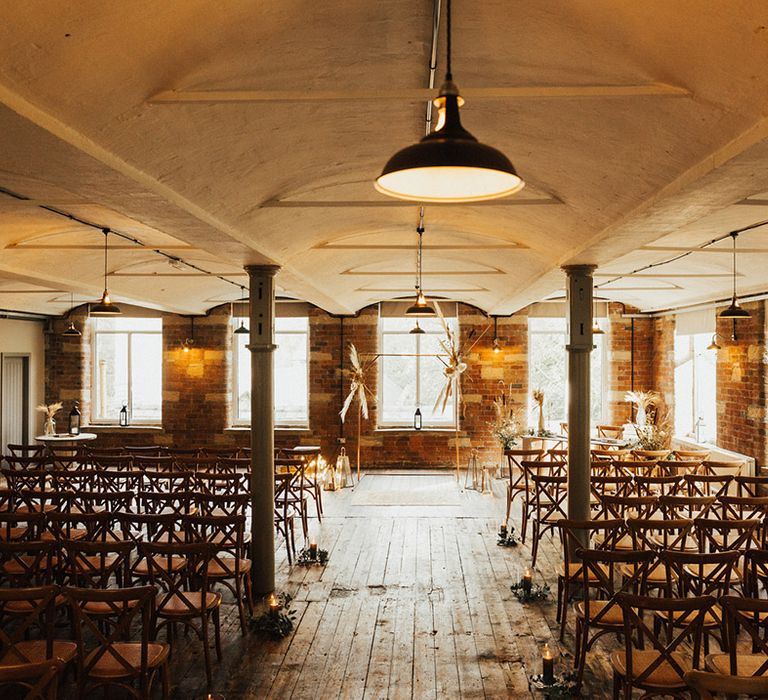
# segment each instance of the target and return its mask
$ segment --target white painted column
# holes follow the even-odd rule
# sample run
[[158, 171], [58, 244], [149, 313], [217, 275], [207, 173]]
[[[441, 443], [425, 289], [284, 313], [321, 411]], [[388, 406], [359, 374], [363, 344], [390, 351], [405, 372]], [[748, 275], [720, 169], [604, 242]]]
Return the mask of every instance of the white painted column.
[[592, 328], [593, 324], [593, 265], [570, 265], [563, 268], [567, 276], [566, 291], [567, 295], [568, 355], [568, 485], [567, 511], [569, 519], [586, 521], [590, 519], [590, 372], [590, 359], [593, 348]]
[[272, 265], [255, 265], [246, 267], [250, 284], [250, 339], [248, 347], [251, 353], [251, 495], [252, 515], [251, 536], [252, 580], [254, 592], [258, 595], [272, 592], [275, 587], [274, 487], [274, 406], [273, 395], [274, 351], [276, 347], [274, 343], [275, 292], [274, 277], [280, 267]]

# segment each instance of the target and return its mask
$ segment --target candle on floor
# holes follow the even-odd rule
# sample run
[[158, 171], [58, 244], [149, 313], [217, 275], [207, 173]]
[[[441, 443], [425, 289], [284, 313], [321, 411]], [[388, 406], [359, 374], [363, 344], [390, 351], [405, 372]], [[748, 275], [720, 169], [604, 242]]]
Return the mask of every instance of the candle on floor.
[[499, 536], [503, 538], [507, 538], [507, 522], [503, 521], [500, 526], [499, 532]]
[[526, 568], [523, 575], [522, 584], [524, 593], [530, 594], [532, 589], [532, 572], [530, 568]]
[[274, 594], [270, 594], [268, 601], [269, 611], [271, 615], [277, 615], [280, 608], [280, 604], [277, 598]]
[[311, 559], [313, 560], [317, 559], [318, 547], [317, 543], [315, 542], [311, 542], [309, 546], [309, 554]]
[[554, 657], [547, 643], [545, 643], [542, 654], [543, 676], [543, 682], [550, 685], [554, 683]]

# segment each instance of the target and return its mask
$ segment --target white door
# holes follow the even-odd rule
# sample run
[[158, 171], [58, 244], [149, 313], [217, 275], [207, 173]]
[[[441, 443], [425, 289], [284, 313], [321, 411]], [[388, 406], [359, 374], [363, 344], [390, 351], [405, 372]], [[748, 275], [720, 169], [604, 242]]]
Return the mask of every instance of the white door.
[[0, 389], [1, 398], [0, 405], [1, 419], [0, 423], [2, 452], [7, 444], [27, 444], [29, 439], [28, 423], [29, 409], [29, 398], [28, 357], [22, 356], [2, 355], [2, 381]]

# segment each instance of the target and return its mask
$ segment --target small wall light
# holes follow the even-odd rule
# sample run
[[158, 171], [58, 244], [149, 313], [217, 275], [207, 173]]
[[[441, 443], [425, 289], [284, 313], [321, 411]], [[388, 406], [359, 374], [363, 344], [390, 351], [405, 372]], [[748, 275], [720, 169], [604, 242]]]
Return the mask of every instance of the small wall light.
[[502, 349], [501, 344], [499, 340], [497, 332], [498, 326], [498, 317], [494, 315], [494, 335], [492, 344], [493, 352], [496, 354], [500, 353]]

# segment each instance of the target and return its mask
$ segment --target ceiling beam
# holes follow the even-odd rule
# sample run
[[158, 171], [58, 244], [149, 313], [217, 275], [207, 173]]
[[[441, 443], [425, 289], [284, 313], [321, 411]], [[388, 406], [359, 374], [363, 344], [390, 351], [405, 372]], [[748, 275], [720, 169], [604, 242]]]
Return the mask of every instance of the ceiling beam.
[[[94, 250], [103, 251], [104, 245], [87, 245], [83, 244], [61, 245], [26, 244], [22, 242], [10, 244], [3, 249], [5, 250]], [[146, 245], [140, 246], [136, 244], [124, 245], [117, 245], [110, 243], [109, 248], [110, 252], [118, 250], [125, 251], [149, 253], [153, 253], [155, 248], [160, 248], [165, 251], [169, 250], [188, 251], [195, 251], [200, 249], [187, 245], [170, 245], [159, 244], [155, 246]]]
[[[262, 203], [259, 208], [391, 208], [414, 207], [414, 202], [392, 199], [390, 200], [283, 200], [271, 199]], [[446, 206], [452, 208], [464, 206], [500, 207], [542, 205], [559, 205], [563, 202], [556, 198], [517, 198], [511, 197], [504, 199], [489, 200], [484, 202], [458, 203], [429, 203], [430, 208]]]
[[[435, 97], [435, 90], [427, 88], [399, 88], [401, 89], [287, 90], [165, 90], [147, 99], [149, 104], [195, 104], [303, 102], [352, 102], [369, 101], [382, 102], [405, 101], [426, 101]], [[462, 96], [469, 99], [538, 99], [561, 98], [618, 98], [651, 96], [674, 97], [688, 97], [691, 93], [684, 88], [660, 82], [624, 85], [525, 86], [493, 87], [463, 87]]]

